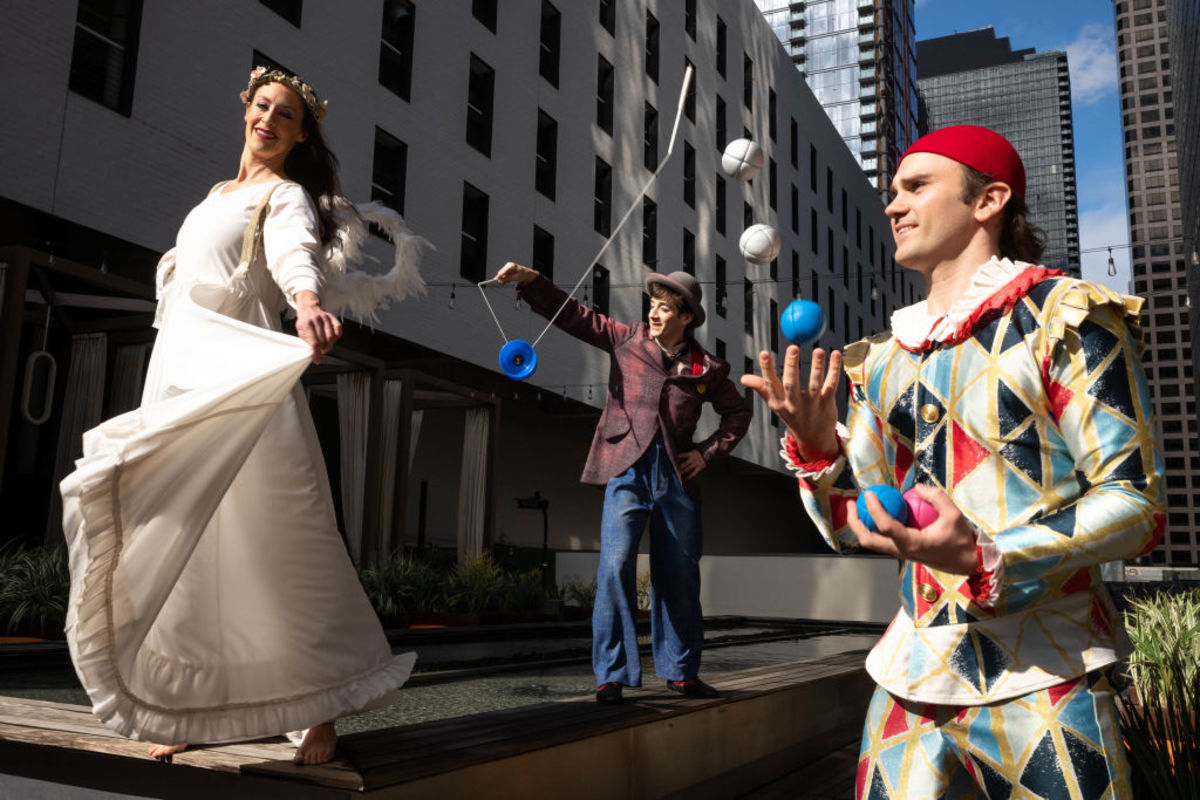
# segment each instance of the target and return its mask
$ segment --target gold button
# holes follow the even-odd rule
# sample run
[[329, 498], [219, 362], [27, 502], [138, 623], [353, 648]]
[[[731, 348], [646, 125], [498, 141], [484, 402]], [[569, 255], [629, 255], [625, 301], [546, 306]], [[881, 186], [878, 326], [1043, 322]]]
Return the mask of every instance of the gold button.
[[931, 603], [937, 600], [939, 595], [935, 588], [929, 584], [921, 584], [918, 589], [918, 593], [922, 600]]
[[940, 413], [937, 407], [932, 404], [927, 404], [921, 407], [920, 412], [921, 418], [927, 423], [931, 425], [937, 423], [940, 417]]

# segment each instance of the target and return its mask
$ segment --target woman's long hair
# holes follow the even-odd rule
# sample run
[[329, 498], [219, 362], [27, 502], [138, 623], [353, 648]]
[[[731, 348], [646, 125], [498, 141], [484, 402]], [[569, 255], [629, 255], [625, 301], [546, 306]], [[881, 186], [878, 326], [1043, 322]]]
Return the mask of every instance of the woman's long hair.
[[[1003, 209], [1003, 217], [999, 244], [1000, 256], [1012, 260], [1035, 264], [1039, 264], [1046, 245], [1046, 237], [1043, 230], [1028, 220], [1029, 211], [1024, 199], [1013, 194]], [[988, 185], [996, 181], [991, 176], [964, 165], [966, 180], [963, 199], [968, 204], [974, 202]]]
[[331, 241], [338, 227], [334, 214], [335, 203], [342, 195], [337, 174], [339, 165], [338, 159], [325, 142], [320, 125], [305, 103], [301, 102], [304, 112], [302, 128], [306, 136], [305, 140], [297, 143], [285, 159], [284, 170], [289, 179], [299, 183], [306, 191], [316, 206], [321, 245], [326, 245]]

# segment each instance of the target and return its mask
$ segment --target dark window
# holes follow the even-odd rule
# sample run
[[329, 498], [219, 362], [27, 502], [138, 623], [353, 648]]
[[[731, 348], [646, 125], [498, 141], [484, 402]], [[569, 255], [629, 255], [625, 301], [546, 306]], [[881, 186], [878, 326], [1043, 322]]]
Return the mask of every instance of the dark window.
[[260, 0], [260, 3], [268, 8], [297, 28], [301, 27], [302, 10], [303, 0]]
[[536, 147], [535, 185], [537, 191], [551, 199], [555, 199], [556, 179], [557, 127], [556, 121], [539, 108]]
[[599, 21], [601, 25], [610, 35], [615, 33], [615, 12], [616, 0], [599, 0]]
[[548, 0], [542, 0], [541, 13], [539, 72], [551, 85], [557, 87], [559, 79], [560, 45], [561, 33], [561, 14]]
[[718, 358], [725, 360], [727, 347], [725, 342], [719, 337], [715, 339], [715, 352]]
[[815, 208], [810, 208], [811, 247], [813, 254], [818, 254], [818, 244], [819, 240], [818, 229], [818, 220], [817, 213]]
[[799, 169], [798, 154], [799, 150], [798, 141], [798, 125], [796, 119], [790, 119], [790, 161], [793, 168]]
[[715, 308], [718, 315], [723, 318], [726, 317], [728, 300], [727, 293], [726, 261], [718, 254], [715, 258]]
[[843, 231], [848, 231], [848, 198], [846, 190], [844, 188], [841, 192], [841, 214]]
[[685, 0], [685, 30], [688, 36], [694, 41], [696, 38], [696, 27], [697, 7], [696, 0]]
[[683, 231], [683, 269], [690, 274], [695, 275], [695, 262], [696, 254], [695, 237], [693, 233], [685, 228]]
[[372, 173], [371, 199], [380, 202], [401, 214], [404, 213], [407, 149], [406, 144], [388, 133], [377, 127], [375, 132], [374, 155]]
[[774, 89], [769, 89], [768, 96], [768, 125], [770, 138], [773, 142], [777, 140], [777, 97]]
[[464, 183], [460, 262], [460, 275], [475, 283], [484, 280], [487, 264], [488, 212], [489, 196], [468, 183]]
[[813, 193], [817, 192], [817, 153], [815, 145], [810, 145], [810, 186]]
[[832, 213], [834, 210], [834, 186], [832, 169], [827, 166], [826, 173], [826, 184], [827, 206], [827, 210]]
[[[754, 390], [746, 386], [743, 391], [744, 399], [748, 406], [753, 407], [753, 398], [755, 394]], [[754, 362], [748, 357], [744, 357], [744, 374], [755, 374], [754, 369]]]
[[744, 317], [744, 332], [751, 335], [753, 331], [753, 312], [754, 300], [753, 283], [748, 279], [744, 279], [743, 313]]
[[142, 6], [141, 0], [80, 0], [78, 4], [69, 79], [69, 89], [126, 116], [131, 114]]
[[829, 332], [836, 334], [837, 324], [835, 306], [834, 291], [831, 287], [827, 287], [827, 299], [826, 310], [829, 316]]
[[715, 117], [716, 147], [719, 152], [723, 152], [728, 143], [727, 139], [726, 114], [726, 103], [719, 95], [716, 100]]
[[726, 232], [726, 181], [719, 173], [716, 177], [715, 225], [715, 227], [718, 233], [724, 235]]
[[472, 53], [470, 64], [466, 142], [482, 153], [490, 157], [493, 111], [495, 74], [491, 67]]
[[554, 267], [554, 236], [535, 224], [533, 236], [533, 254], [532, 267], [547, 278], [552, 280]]
[[384, 0], [379, 66], [379, 82], [402, 99], [410, 101], [415, 21], [415, 7], [410, 0]]
[[791, 286], [793, 299], [800, 297], [800, 260], [798, 252], [793, 249], [791, 263]]
[[684, 202], [690, 207], [695, 208], [696, 165], [695, 150], [689, 143], [684, 142], [684, 160], [683, 193]]
[[643, 162], [646, 169], [653, 171], [658, 167], [658, 111], [647, 102], [644, 107], [643, 136], [644, 134]]
[[725, 22], [718, 16], [716, 22], [716, 66], [718, 73], [722, 78], [726, 77], [727, 47], [727, 32]]
[[772, 157], [769, 161], [769, 168], [768, 172], [769, 180], [769, 203], [772, 210], [777, 209], [777, 166], [775, 161]]
[[861, 209], [856, 208], [855, 218], [856, 220], [856, 247], [861, 250], [862, 246], [862, 214]]
[[746, 109], [752, 110], [753, 106], [753, 60], [746, 54], [744, 54], [743, 75], [743, 102]]
[[833, 272], [835, 265], [834, 242], [832, 229], [827, 227], [827, 250], [826, 254], [827, 258], [827, 266], [830, 273]]
[[[695, 122], [696, 96], [698, 79], [693, 73], [693, 78], [689, 84], [685, 97], [684, 110], [685, 117], [690, 121]], [[694, 66], [690, 60], [685, 58], [685, 69], [692, 68], [694, 73]]]
[[657, 260], [657, 208], [655, 203], [647, 197], [643, 199], [642, 253], [643, 263], [648, 266], [653, 266]]
[[498, 0], [472, 0], [472, 16], [492, 32], [495, 33], [497, 29], [497, 18], [498, 14], [497, 10]]
[[647, 76], [657, 84], [659, 76], [659, 41], [660, 29], [659, 22], [653, 14], [647, 10], [645, 38], [645, 68]]
[[778, 303], [774, 298], [769, 301], [770, 339], [770, 349], [773, 351], [779, 351], [779, 320]]
[[264, 66], [269, 70], [278, 70], [287, 73], [295, 74], [290, 68], [278, 61], [256, 49], [253, 52], [251, 64], [255, 67], [260, 66]]
[[598, 157], [595, 161], [594, 206], [594, 228], [597, 232], [607, 237], [611, 232], [612, 184], [612, 169], [610, 165]]
[[602, 56], [598, 56], [597, 85], [596, 95], [597, 99], [597, 124], [602, 130], [611, 135], [613, 127], [614, 73], [613, 66]]
[[753, 208], [749, 202], [743, 202], [743, 229], [748, 228], [754, 223]]
[[791, 185], [791, 229], [797, 236], [800, 232], [799, 197], [799, 190], [795, 185]]
[[604, 314], [609, 314], [609, 297], [610, 293], [609, 270], [597, 264], [593, 269], [592, 294], [594, 310]]

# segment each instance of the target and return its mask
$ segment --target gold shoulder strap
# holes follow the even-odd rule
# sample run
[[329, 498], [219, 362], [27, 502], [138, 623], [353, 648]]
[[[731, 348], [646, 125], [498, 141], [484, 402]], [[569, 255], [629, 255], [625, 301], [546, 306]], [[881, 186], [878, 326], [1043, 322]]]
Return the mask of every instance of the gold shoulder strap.
[[270, 210], [270, 200], [275, 190], [288, 181], [280, 181], [268, 190], [253, 211], [244, 234], [240, 261], [233, 275], [233, 279], [244, 280], [248, 273], [250, 265], [254, 263], [262, 252], [263, 244], [263, 228], [265, 220]]

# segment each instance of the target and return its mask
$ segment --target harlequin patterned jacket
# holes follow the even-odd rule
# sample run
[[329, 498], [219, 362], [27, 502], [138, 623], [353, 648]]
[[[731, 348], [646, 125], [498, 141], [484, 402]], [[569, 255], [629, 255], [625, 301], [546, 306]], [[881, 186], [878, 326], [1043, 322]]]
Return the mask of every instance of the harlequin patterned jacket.
[[801, 464], [794, 443], [785, 439], [785, 457], [797, 471], [804, 506], [834, 550], [857, 544], [846, 517], [861, 488], [888, 483], [904, 492], [918, 482], [943, 489], [977, 530], [981, 565], [973, 576], [954, 575], [911, 562], [901, 564], [900, 610], [866, 661], [869, 673], [885, 690], [912, 701], [977, 706], [1047, 688], [1116, 661], [1127, 649], [1127, 639], [1100, 576], [1099, 564], [1147, 553], [1161, 539], [1165, 523], [1159, 477], [1163, 465], [1155, 444], [1150, 400], [1141, 363], [1140, 300], [1039, 267], [994, 259], [980, 269], [967, 293], [940, 319], [926, 316], [924, 302], [895, 312], [891, 331], [847, 346], [842, 360], [850, 382], [848, 424], [839, 428], [843, 452], [829, 463]]

